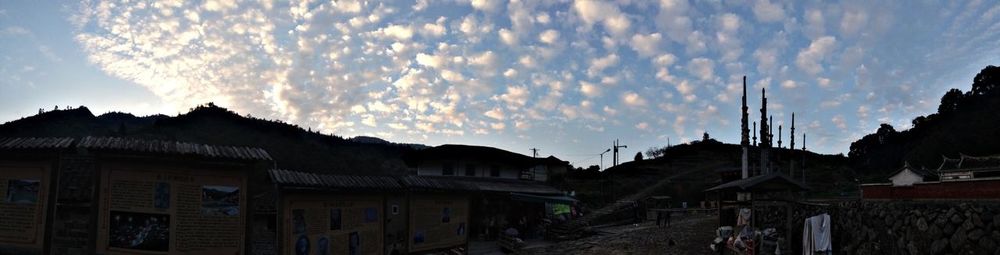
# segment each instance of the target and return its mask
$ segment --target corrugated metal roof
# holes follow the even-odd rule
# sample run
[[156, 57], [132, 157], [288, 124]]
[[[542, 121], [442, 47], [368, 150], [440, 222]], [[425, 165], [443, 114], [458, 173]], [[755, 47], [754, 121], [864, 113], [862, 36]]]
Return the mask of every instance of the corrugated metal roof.
[[535, 194], [563, 194], [560, 190], [541, 182], [492, 178], [441, 177], [433, 176], [374, 176], [352, 175], [329, 175], [277, 169], [269, 171], [270, 178], [276, 184], [287, 187], [327, 189], [348, 191], [353, 190], [364, 190], [391, 191], [405, 189], [420, 191], [476, 191], [509, 193], [513, 192]]
[[429, 178], [421, 176], [404, 176], [399, 178], [403, 185], [412, 190], [426, 190], [449, 191], [474, 191], [479, 189], [475, 186], [458, 181], [439, 178]]
[[424, 178], [431, 178], [439, 180], [450, 180], [470, 186], [475, 187], [477, 190], [487, 192], [498, 192], [505, 193], [512, 192], [536, 194], [562, 194], [563, 192], [542, 182], [522, 180], [495, 178], [467, 177], [436, 177], [424, 176]]
[[809, 188], [804, 184], [788, 177], [788, 176], [780, 172], [773, 172], [773, 173], [755, 176], [744, 179], [737, 180], [726, 183], [710, 188], [704, 191], [728, 190], [751, 191], [772, 191], [775, 187], [759, 187], [759, 185], [770, 183], [777, 183], [780, 188], [778, 189], [797, 190], [809, 190]]
[[14, 150], [19, 149], [62, 149], [69, 148], [72, 144], [74, 140], [73, 138], [61, 137], [42, 137], [38, 138], [34, 137], [19, 137], [15, 138], [0, 138], [0, 149]]
[[310, 188], [315, 188], [350, 191], [353, 190], [367, 190], [390, 191], [403, 189], [403, 185], [393, 177], [389, 176], [370, 176], [348, 175], [331, 175], [301, 172], [278, 169], [269, 170], [270, 179], [275, 183], [284, 186]]
[[126, 151], [150, 153], [163, 154], [192, 155], [213, 158], [246, 159], [247, 160], [272, 160], [271, 156], [264, 149], [251, 147], [219, 146], [189, 143], [173, 141], [149, 140], [144, 140], [131, 138], [109, 137], [85, 137], [78, 143], [77, 147], [95, 150], [107, 150]]

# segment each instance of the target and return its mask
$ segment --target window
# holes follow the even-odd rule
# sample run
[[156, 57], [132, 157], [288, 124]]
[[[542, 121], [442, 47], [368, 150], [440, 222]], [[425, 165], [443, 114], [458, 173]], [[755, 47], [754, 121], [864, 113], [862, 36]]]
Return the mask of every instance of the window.
[[454, 175], [454, 171], [452, 163], [444, 163], [442, 166], [442, 175]]
[[500, 167], [496, 165], [492, 165], [490, 171], [490, 176], [493, 177], [500, 177]]
[[476, 166], [473, 164], [468, 164], [466, 165], [465, 174], [467, 176], [475, 176], [476, 174]]

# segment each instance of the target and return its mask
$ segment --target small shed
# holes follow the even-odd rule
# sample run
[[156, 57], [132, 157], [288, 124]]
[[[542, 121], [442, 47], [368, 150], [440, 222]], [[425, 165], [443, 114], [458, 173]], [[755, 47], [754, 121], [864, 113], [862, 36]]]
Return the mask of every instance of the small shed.
[[[731, 226], [735, 227], [738, 225], [737, 218], [738, 211], [743, 208], [749, 208], [751, 212], [749, 225], [757, 229], [774, 228], [785, 235], [786, 240], [794, 242], [795, 240], [792, 236], [796, 226], [800, 226], [802, 222], [793, 222], [791, 215], [792, 204], [801, 201], [800, 192], [810, 190], [805, 184], [795, 180], [780, 172], [774, 172], [766, 174], [758, 175], [721, 184], [704, 191], [716, 193], [717, 197], [720, 226]], [[735, 198], [737, 200], [723, 200]]]

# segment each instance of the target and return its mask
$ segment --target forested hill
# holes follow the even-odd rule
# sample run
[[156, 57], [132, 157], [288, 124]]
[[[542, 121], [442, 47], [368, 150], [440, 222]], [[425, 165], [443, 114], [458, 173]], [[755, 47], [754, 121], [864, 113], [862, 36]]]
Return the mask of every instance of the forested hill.
[[358, 137], [347, 139], [338, 136], [323, 134], [285, 123], [238, 115], [230, 110], [209, 104], [194, 108], [190, 112], [173, 117], [162, 115], [139, 117], [126, 113], [113, 112], [95, 116], [85, 107], [44, 112], [0, 125], [0, 137], [58, 137], [109, 136], [167, 140], [218, 145], [251, 146], [266, 149], [282, 168], [305, 171], [337, 173], [401, 174], [407, 170], [401, 155], [425, 146], [412, 144], [396, 144], [372, 137]]
[[942, 98], [937, 112], [926, 116], [919, 116], [912, 120], [913, 127], [907, 130], [897, 131], [889, 124], [882, 124], [875, 133], [867, 135], [851, 144], [849, 158], [853, 167], [863, 173], [867, 180], [884, 179], [886, 175], [903, 166], [905, 161], [916, 167], [924, 167], [935, 170], [940, 164], [943, 156], [958, 157], [960, 153], [975, 156], [1000, 154], [1000, 67], [988, 66], [979, 72], [973, 80], [971, 90], [964, 92], [958, 89], [951, 89]]

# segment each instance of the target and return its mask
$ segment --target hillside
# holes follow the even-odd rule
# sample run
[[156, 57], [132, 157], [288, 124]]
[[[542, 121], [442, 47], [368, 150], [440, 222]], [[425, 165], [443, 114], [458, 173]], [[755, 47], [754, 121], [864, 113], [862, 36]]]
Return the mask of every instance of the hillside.
[[282, 168], [317, 172], [332, 173], [403, 174], [407, 169], [401, 158], [403, 154], [426, 146], [407, 144], [396, 144], [372, 137], [361, 137], [350, 139], [309, 131], [290, 124], [242, 116], [210, 103], [193, 109], [189, 112], [175, 117], [159, 115], [141, 117], [116, 112], [95, 116], [85, 107], [51, 111], [9, 122], [0, 125], [0, 137], [34, 137], [57, 136], [73, 137], [96, 136], [113, 136], [168, 140], [219, 145], [246, 146], [265, 148]]
[[[705, 200], [704, 190], [721, 183], [719, 171], [738, 170], [740, 165], [741, 149], [738, 144], [726, 144], [711, 139], [707, 141], [700, 141], [663, 148], [659, 156], [654, 158], [624, 163], [601, 172], [578, 169], [565, 176], [559, 185], [571, 190], [576, 190], [582, 201], [595, 208], [634, 193], [669, 176], [676, 177], [666, 189], [658, 190], [650, 195], [665, 195], [673, 197], [673, 201], [694, 203]], [[774, 149], [773, 153], [776, 167], [787, 174], [794, 158], [796, 166], [793, 177], [799, 180], [803, 167], [806, 172], [807, 185], [814, 189], [809, 194], [815, 197], [832, 197], [856, 195], [857, 187], [854, 170], [849, 166], [847, 158], [841, 155], [822, 155], [807, 151], [782, 149]], [[755, 151], [751, 151], [751, 159], [757, 155]], [[699, 171], [688, 171], [696, 168]]]
[[972, 155], [991, 155], [1000, 154], [1000, 94], [1000, 67], [988, 66], [975, 76], [970, 90], [966, 92], [956, 89], [952, 89], [942, 96], [937, 113], [917, 117], [912, 121], [913, 127], [907, 130], [897, 131], [890, 125], [882, 123], [878, 130], [851, 144], [849, 155], [852, 166], [862, 172], [864, 180], [883, 180], [891, 172], [898, 169], [906, 162], [916, 167], [924, 167], [936, 170], [941, 163], [942, 156], [957, 157], [961, 154]]

